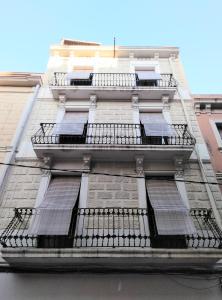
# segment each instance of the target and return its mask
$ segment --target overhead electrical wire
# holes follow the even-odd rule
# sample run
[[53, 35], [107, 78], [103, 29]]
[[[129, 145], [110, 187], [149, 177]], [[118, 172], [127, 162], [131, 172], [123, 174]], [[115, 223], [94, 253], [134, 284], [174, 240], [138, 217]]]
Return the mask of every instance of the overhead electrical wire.
[[[20, 167], [24, 168], [37, 169], [50, 171], [67, 172], [77, 174], [81, 173], [85, 173], [93, 175], [97, 175], [112, 176], [117, 177], [136, 178], [134, 179], [140, 178], [144, 178], [144, 176], [139, 176], [135, 175], [123, 174], [118, 174], [102, 172], [88, 171], [80, 169], [73, 170], [71, 169], [51, 168], [36, 166], [20, 164], [6, 163], [0, 162], [0, 165], [5, 165], [15, 167]], [[148, 175], [148, 177], [146, 177], [145, 175], [146, 179], [150, 179], [163, 180], [180, 182], [198, 184], [205, 184], [218, 185], [222, 185], [222, 183], [214, 182], [199, 181], [191, 180], [178, 179], [167, 177], [167, 175]]]

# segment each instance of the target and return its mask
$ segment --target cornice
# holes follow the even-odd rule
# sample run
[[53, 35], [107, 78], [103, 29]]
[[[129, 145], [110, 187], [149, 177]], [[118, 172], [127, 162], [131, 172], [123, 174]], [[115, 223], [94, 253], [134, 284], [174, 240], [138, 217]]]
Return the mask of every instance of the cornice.
[[33, 87], [37, 85], [37, 84], [42, 85], [42, 73], [38, 73], [22, 72], [0, 72], [0, 86], [6, 86], [25, 87]]

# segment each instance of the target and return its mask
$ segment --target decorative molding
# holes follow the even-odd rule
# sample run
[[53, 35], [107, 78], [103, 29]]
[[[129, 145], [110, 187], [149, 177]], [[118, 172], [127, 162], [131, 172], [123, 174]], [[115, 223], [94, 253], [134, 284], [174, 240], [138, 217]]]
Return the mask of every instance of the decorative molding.
[[159, 52], [155, 52], [157, 53], [154, 53], [154, 59], [159, 59]]
[[183, 178], [184, 174], [184, 165], [183, 158], [179, 157], [175, 157], [174, 162], [176, 172], [175, 173], [175, 178]]
[[163, 95], [161, 101], [162, 99], [163, 106], [163, 110], [168, 111], [170, 108], [169, 99], [169, 95]]
[[93, 95], [90, 95], [90, 108], [91, 108], [95, 109], [96, 107], [97, 101], [97, 97], [94, 93]]
[[211, 104], [205, 104], [205, 111], [207, 114], [211, 114]]
[[66, 99], [66, 95], [62, 94], [60, 94], [59, 97], [59, 104], [63, 106], [65, 105]]
[[83, 170], [86, 171], [90, 171], [91, 167], [91, 155], [89, 154], [85, 155], [83, 157]]
[[136, 173], [139, 175], [144, 175], [144, 157], [142, 156], [137, 156], [135, 157], [136, 163]]
[[50, 168], [51, 166], [52, 160], [52, 156], [50, 155], [45, 155], [44, 157], [43, 155], [42, 162], [42, 167], [46, 168]]
[[138, 109], [139, 107], [139, 99], [138, 95], [132, 95], [132, 108], [134, 108]]
[[195, 103], [194, 106], [195, 114], [200, 115], [201, 112], [200, 107], [200, 103]]
[[172, 59], [176, 59], [176, 54], [174, 53], [170, 53], [170, 56], [168, 56]]

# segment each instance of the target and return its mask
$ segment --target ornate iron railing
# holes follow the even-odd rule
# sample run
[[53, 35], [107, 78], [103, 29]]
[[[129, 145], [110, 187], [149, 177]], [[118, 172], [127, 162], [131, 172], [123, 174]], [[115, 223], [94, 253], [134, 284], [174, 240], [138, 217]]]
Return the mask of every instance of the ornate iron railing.
[[[41, 123], [40, 128], [31, 138], [33, 144], [97, 144], [120, 145], [195, 145], [195, 138], [190, 133], [187, 128], [187, 125], [183, 124], [172, 124], [165, 126], [165, 132], [160, 130], [159, 134], [147, 136], [143, 127], [149, 124], [129, 124], [107, 123], [94, 123], [80, 124], [48, 123]], [[75, 134], [75, 126], [78, 128], [82, 128], [82, 134]], [[73, 129], [73, 135], [71, 132]]]
[[137, 86], [142, 87], [156, 87], [163, 88], [176, 87], [177, 83], [172, 74], [160, 74], [161, 79], [139, 79], [137, 73], [90, 73], [88, 79], [69, 79], [68, 73], [62, 72], [55, 72], [52, 78], [49, 83], [52, 86], [85, 86], [108, 87], [117, 87], [115, 86], [124, 87], [133, 87]]
[[[80, 208], [73, 210], [73, 214], [72, 221], [70, 225], [69, 235], [65, 236], [40, 236], [29, 234], [29, 228], [34, 216], [39, 213], [38, 209], [30, 208], [16, 208], [14, 216], [9, 224], [0, 237], [0, 241], [3, 247], [28, 247], [51, 248], [95, 247], [151, 247], [151, 239], [156, 237], [150, 237], [149, 224], [149, 214], [147, 209], [143, 208]], [[196, 228], [196, 234], [182, 236], [185, 242], [186, 248], [222, 248], [222, 233], [218, 227], [210, 209], [191, 209], [190, 213]], [[180, 248], [181, 242], [181, 237], [175, 236], [175, 240], [179, 239], [177, 248]], [[173, 246], [177, 245], [174, 240]]]

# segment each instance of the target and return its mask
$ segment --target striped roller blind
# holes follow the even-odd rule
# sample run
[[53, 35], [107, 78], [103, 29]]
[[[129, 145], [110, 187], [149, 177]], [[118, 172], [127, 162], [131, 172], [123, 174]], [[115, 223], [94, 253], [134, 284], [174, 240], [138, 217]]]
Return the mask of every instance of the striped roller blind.
[[171, 136], [175, 135], [173, 130], [171, 129], [170, 125], [168, 125], [162, 113], [140, 113], [140, 120], [141, 122], [144, 126], [144, 128], [146, 136]]
[[62, 123], [58, 124], [57, 127], [56, 132], [57, 134], [74, 135], [82, 135], [83, 133], [84, 128], [84, 124], [87, 123], [88, 117], [88, 112], [66, 112], [63, 119]]
[[161, 78], [160, 74], [155, 72], [156, 71], [144, 70], [136, 70], [136, 72], [138, 76], [139, 80], [156, 80], [161, 79]]
[[179, 235], [192, 234], [196, 232], [192, 219], [189, 215], [189, 211], [184, 204], [174, 181], [170, 181], [166, 179], [147, 179], [146, 182], [147, 191], [149, 199], [154, 211], [157, 229], [159, 235]]
[[83, 70], [82, 71], [78, 71], [67, 73], [66, 79], [68, 80], [75, 79], [85, 79], [85, 80], [89, 79], [90, 75], [90, 74], [89, 70], [88, 72]]
[[29, 231], [30, 234], [39, 235], [67, 235], [69, 231], [70, 223], [71, 221], [72, 211], [76, 203], [78, 197], [80, 186], [81, 177], [60, 176], [52, 179], [50, 183], [49, 187], [45, 195], [44, 199], [37, 209], [37, 215], [34, 217], [31, 225]]

